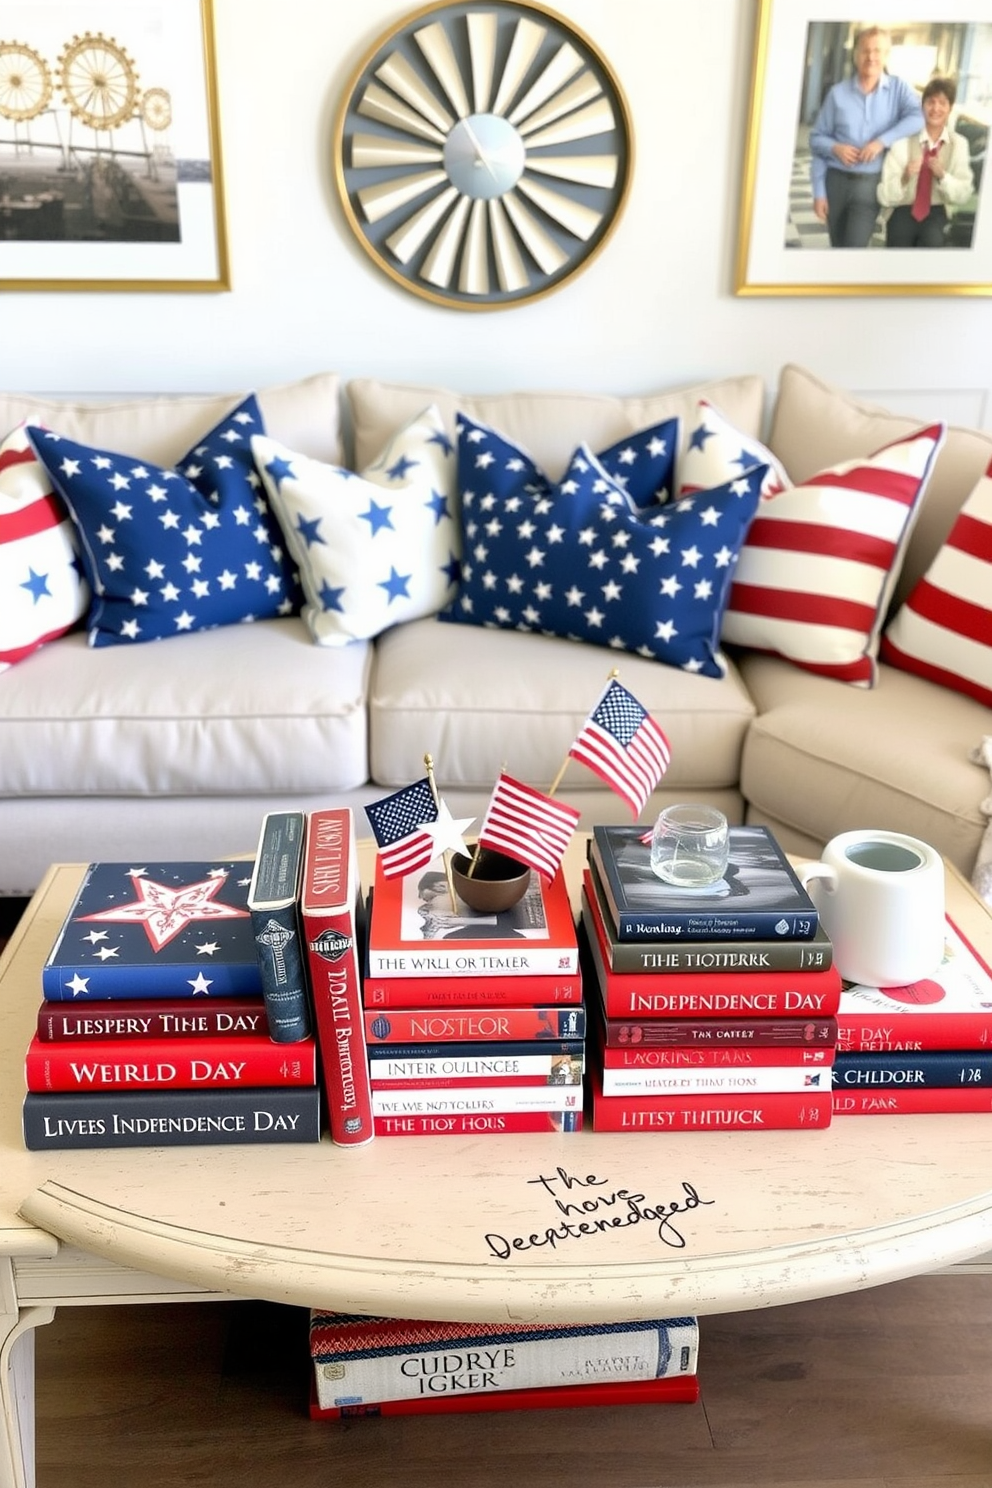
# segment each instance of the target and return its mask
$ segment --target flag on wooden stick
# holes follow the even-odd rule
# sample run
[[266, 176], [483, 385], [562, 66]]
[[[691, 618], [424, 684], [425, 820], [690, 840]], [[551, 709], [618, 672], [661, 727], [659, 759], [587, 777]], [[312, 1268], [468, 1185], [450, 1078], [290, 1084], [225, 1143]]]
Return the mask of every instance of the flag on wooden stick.
[[479, 845], [514, 857], [550, 880], [554, 876], [580, 817], [579, 811], [516, 780], [502, 771], [495, 786], [479, 831]]
[[670, 745], [663, 731], [632, 694], [615, 680], [611, 678], [569, 750], [569, 755], [587, 766], [630, 804], [636, 818], [667, 769], [670, 761]]

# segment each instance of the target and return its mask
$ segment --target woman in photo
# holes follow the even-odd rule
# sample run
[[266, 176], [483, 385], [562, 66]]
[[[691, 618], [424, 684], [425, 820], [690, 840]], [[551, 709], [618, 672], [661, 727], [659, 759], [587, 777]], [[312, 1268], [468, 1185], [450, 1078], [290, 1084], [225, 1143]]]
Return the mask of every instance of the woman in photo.
[[933, 77], [922, 92], [923, 129], [894, 143], [886, 155], [878, 188], [879, 204], [892, 209], [886, 225], [886, 246], [896, 248], [943, 248], [952, 209], [965, 203], [975, 189], [967, 140], [949, 126], [956, 97], [956, 85], [951, 78]]

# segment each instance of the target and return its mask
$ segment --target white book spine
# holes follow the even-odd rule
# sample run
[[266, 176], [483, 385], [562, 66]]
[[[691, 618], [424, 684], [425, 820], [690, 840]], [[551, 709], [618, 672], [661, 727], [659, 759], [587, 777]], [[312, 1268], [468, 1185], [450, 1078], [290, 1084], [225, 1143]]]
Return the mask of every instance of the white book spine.
[[480, 976], [555, 975], [574, 975], [578, 970], [578, 949], [563, 947], [534, 946], [522, 940], [511, 950], [462, 950], [433, 942], [429, 950], [410, 952], [369, 947], [367, 953], [369, 974], [374, 977], [397, 978]]
[[469, 1088], [430, 1088], [423, 1091], [416, 1090], [390, 1091], [380, 1088], [372, 1090], [373, 1115], [378, 1116], [426, 1115], [448, 1112], [475, 1113], [521, 1111], [555, 1112], [581, 1109], [583, 1104], [582, 1086], [550, 1086], [534, 1085]]
[[604, 1069], [602, 1076], [603, 1095], [645, 1094], [672, 1095], [811, 1091], [832, 1089], [832, 1068], [828, 1065], [819, 1066], [784, 1065], [780, 1066], [758, 1066], [728, 1070], [713, 1068], [689, 1070], [637, 1069]]
[[318, 1399], [321, 1408], [350, 1404], [570, 1385], [666, 1378], [697, 1372], [699, 1329], [694, 1320], [669, 1324], [661, 1322], [644, 1329], [621, 1323], [589, 1334], [521, 1340], [514, 1337], [476, 1342], [462, 1339], [373, 1358], [350, 1358], [338, 1354], [333, 1360], [314, 1359]]
[[549, 1054], [529, 1055], [498, 1055], [393, 1059], [376, 1057], [370, 1060], [371, 1075], [375, 1084], [393, 1081], [421, 1081], [428, 1083], [433, 1080], [453, 1081], [488, 1077], [499, 1080], [528, 1077], [547, 1080], [555, 1072], [559, 1077], [556, 1082], [564, 1085], [580, 1083], [583, 1070], [583, 1059]]

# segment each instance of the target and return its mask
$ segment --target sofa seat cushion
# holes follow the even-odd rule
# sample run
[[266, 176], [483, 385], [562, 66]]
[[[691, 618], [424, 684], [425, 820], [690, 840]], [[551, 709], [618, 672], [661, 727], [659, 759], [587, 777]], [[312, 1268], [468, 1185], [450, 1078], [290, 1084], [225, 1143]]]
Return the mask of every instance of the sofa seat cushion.
[[0, 720], [0, 796], [159, 796], [183, 797], [339, 791], [361, 785], [367, 778], [367, 687], [370, 664], [369, 643], [331, 649], [315, 647], [301, 619], [293, 617], [198, 632], [139, 647], [88, 649], [82, 633], [66, 635], [2, 676], [3, 714]]
[[978, 702], [882, 664], [874, 690], [864, 690], [798, 670], [780, 658], [742, 653], [736, 660], [758, 713], [744, 746], [740, 788], [758, 820], [773, 818], [820, 843], [845, 830], [869, 827], [905, 832], [940, 846], [946, 857], [967, 874], [971, 871], [986, 822], [979, 808], [989, 783], [968, 755], [988, 729], [989, 714]]
[[[736, 788], [744, 738], [755, 711], [732, 662], [725, 678], [707, 678], [630, 655], [618, 655], [556, 637], [449, 625], [431, 617], [393, 630], [378, 639], [370, 695], [370, 756], [373, 779], [382, 786], [398, 787], [423, 774], [425, 753], [431, 753], [440, 787], [490, 790], [501, 768], [539, 790], [547, 790], [558, 774], [577, 733], [602, 692], [612, 666], [619, 668], [619, 679], [661, 726], [671, 744], [672, 762], [663, 782], [667, 794]], [[561, 785], [563, 793], [603, 788], [590, 772], [572, 760]]]
[[764, 403], [763, 380], [756, 375], [747, 375], [648, 396], [621, 397], [579, 393], [533, 392], [469, 395], [442, 388], [356, 378], [346, 385], [352, 418], [357, 469], [371, 461], [396, 430], [432, 402], [437, 405], [452, 438], [458, 411], [522, 446], [553, 482], [559, 480], [578, 445], [584, 442], [597, 453], [634, 433], [667, 419], [680, 419], [683, 443], [701, 397], [710, 398], [746, 435], [756, 435], [761, 431]]

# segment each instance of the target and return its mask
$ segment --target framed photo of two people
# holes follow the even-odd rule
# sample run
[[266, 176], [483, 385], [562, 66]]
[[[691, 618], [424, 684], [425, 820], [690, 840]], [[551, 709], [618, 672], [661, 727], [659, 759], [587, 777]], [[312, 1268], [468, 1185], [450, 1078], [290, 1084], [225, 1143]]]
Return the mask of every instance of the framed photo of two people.
[[760, 0], [743, 171], [735, 291], [740, 295], [992, 295], [992, 171], [986, 165], [992, 113], [992, 13], [987, 0], [955, 0], [948, 20], [936, 20], [934, 0], [884, 0], [870, 21], [852, 16], [846, 0]]

